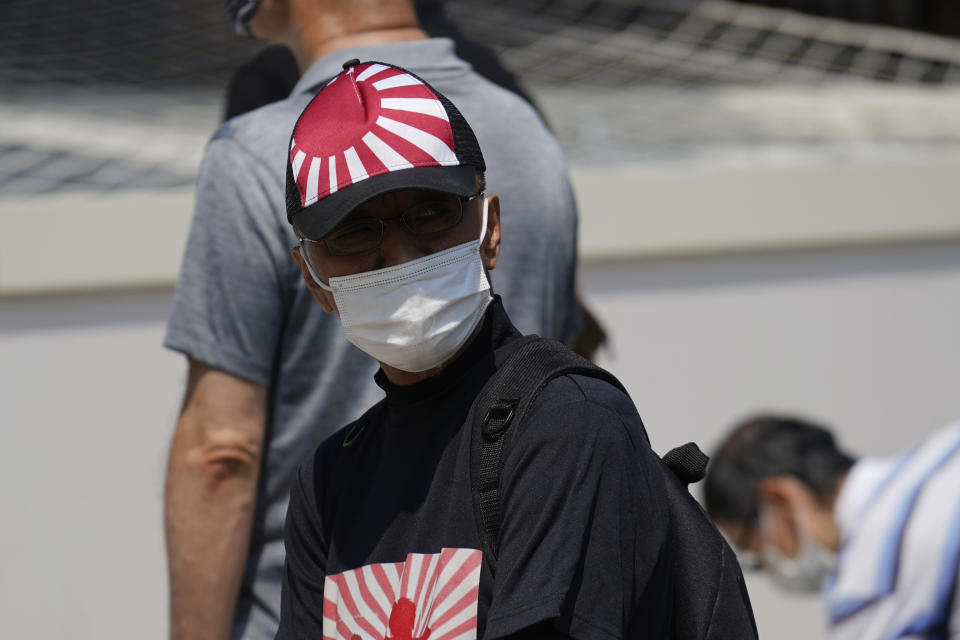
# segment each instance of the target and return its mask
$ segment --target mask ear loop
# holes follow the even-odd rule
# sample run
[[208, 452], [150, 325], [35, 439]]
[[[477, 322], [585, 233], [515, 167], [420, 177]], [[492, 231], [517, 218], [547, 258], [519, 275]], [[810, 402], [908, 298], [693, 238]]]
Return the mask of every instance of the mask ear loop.
[[482, 221], [481, 234], [478, 240], [478, 249], [482, 247], [483, 241], [486, 235], [487, 230], [488, 214], [488, 206], [489, 200], [485, 195], [484, 200], [482, 214]]
[[298, 249], [302, 259], [315, 283], [320, 287], [328, 292], [332, 292], [332, 287], [322, 282], [314, 270], [303, 248], [301, 239]]

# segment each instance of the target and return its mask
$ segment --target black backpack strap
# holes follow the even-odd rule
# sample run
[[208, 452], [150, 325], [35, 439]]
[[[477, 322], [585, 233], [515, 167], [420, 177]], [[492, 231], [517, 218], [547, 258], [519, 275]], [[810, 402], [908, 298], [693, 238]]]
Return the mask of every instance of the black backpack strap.
[[600, 378], [626, 392], [622, 385], [613, 375], [573, 352], [561, 343], [554, 340], [531, 336], [510, 355], [484, 386], [474, 404], [471, 443], [471, 480], [475, 514], [488, 565], [493, 569], [497, 555], [501, 516], [500, 478], [508, 447], [514, 436], [507, 431], [512, 424], [521, 424], [526, 413], [549, 382], [559, 376], [577, 374]]
[[[665, 482], [665, 492], [669, 514], [669, 537], [671, 541], [671, 568], [674, 577], [673, 624], [670, 637], [679, 640], [757, 640], [757, 630], [745, 584], [735, 555], [688, 490], [688, 484], [702, 479], [709, 459], [694, 444], [688, 443], [669, 452], [658, 464]], [[532, 336], [525, 338], [487, 382], [473, 405], [471, 452], [471, 480], [474, 508], [489, 578], [495, 575], [501, 519], [500, 477], [509, 448], [526, 413], [549, 382], [558, 376], [576, 374], [602, 379], [627, 393], [613, 375], [570, 351], [560, 343]]]

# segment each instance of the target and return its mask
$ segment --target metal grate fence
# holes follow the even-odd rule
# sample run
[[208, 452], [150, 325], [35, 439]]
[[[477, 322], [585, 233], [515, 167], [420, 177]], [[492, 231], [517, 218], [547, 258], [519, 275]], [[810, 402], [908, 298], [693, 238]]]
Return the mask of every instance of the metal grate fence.
[[155, 85], [165, 87], [191, 85], [220, 87], [232, 68], [259, 48], [260, 44], [234, 36], [219, 2], [194, 2], [190, 0], [85, 0], [81, 2], [67, 2], [60, 0], [5, 0], [0, 23], [0, 86], [65, 84], [78, 86], [101, 84]]
[[536, 82], [620, 87], [641, 84], [688, 85], [779, 82], [814, 83], [835, 80], [858, 80], [905, 83], [942, 84], [960, 83], [960, 41], [899, 29], [854, 23], [806, 15], [792, 11], [716, 0], [699, 2], [692, 0], [490, 0], [478, 3], [471, 0], [448, 2], [448, 11], [472, 38], [495, 44], [506, 63], [523, 77]]
[[[511, 68], [529, 81], [610, 86], [647, 83], [696, 84], [714, 83], [813, 82], [842, 78], [930, 84], [960, 83], [960, 41], [893, 28], [860, 24], [723, 0], [448, 0], [447, 12], [470, 37], [493, 45]], [[219, 3], [184, 0], [91, 0], [75, 3], [50, 0], [6, 0], [0, 25], [0, 86], [125, 84], [165, 87], [194, 86], [220, 88], [231, 70], [257, 50], [260, 44], [235, 37]]]
[[[811, 16], [792, 11], [721, 0], [446, 0], [446, 10], [468, 37], [493, 45], [507, 65], [535, 90], [564, 148], [574, 162], [603, 162], [683, 156], [708, 146], [741, 147], [772, 142], [809, 145], [846, 137], [909, 144], [956, 144], [960, 139], [954, 99], [943, 101], [960, 82], [960, 41], [922, 33]], [[235, 36], [217, 0], [88, 0], [78, 3], [55, 0], [5, 0], [0, 31], [0, 197], [82, 190], [189, 188], [205, 141], [221, 117], [221, 102], [229, 73], [262, 46]], [[804, 87], [864, 86], [871, 91], [922, 91], [900, 105], [866, 96], [863, 108], [845, 100], [820, 117], [805, 104], [742, 109], [717, 92], [781, 86]], [[856, 121], [857, 132], [836, 124]]]

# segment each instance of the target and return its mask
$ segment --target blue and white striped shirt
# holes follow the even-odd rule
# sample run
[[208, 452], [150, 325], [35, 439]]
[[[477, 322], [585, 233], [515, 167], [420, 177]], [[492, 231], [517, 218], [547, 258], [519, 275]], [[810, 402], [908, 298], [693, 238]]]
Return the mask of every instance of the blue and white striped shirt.
[[960, 420], [930, 436], [912, 451], [891, 460], [864, 459], [856, 463], [848, 475], [838, 497], [834, 512], [842, 536], [836, 571], [825, 584], [832, 640], [960, 639], [960, 591], [957, 587], [960, 564]]

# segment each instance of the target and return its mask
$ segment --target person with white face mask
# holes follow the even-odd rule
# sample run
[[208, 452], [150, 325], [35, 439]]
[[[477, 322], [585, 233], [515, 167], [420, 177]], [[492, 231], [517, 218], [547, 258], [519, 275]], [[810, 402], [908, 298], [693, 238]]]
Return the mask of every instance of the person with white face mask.
[[905, 454], [889, 459], [855, 459], [838, 448], [832, 434], [824, 427], [796, 418], [762, 414], [737, 425], [716, 450], [704, 485], [707, 512], [738, 550], [742, 565], [764, 570], [779, 586], [794, 592], [824, 592], [832, 640], [873, 640], [907, 638], [960, 638], [960, 592], [957, 588], [960, 565], [960, 421], [944, 428]]
[[492, 284], [501, 246], [500, 198], [484, 192], [484, 157], [469, 125], [453, 104], [413, 74], [386, 63], [352, 61], [305, 107], [290, 140], [287, 180], [288, 217], [300, 241], [291, 249], [308, 289], [325, 311], [338, 316], [345, 338], [380, 364], [375, 379], [386, 397], [307, 456], [293, 484], [287, 518], [279, 638], [600, 638], [669, 638], [671, 581], [664, 485], [638, 416], [625, 393], [605, 380], [568, 374], [548, 381], [514, 433], [500, 473], [499, 534], [495, 576], [478, 525], [483, 516], [474, 510], [471, 478], [472, 408], [485, 385], [526, 340], [513, 326]]
[[[315, 302], [288, 250], [299, 241], [286, 217], [285, 181], [293, 126], [309, 101], [353, 58], [390, 61], [410, 70], [457, 103], [484, 149], [489, 168], [484, 174], [490, 192], [508, 200], [510, 213], [503, 226], [511, 238], [497, 258], [497, 288], [517, 329], [588, 349], [600, 332], [578, 308], [575, 292], [577, 210], [562, 150], [535, 110], [518, 95], [491, 82], [457, 54], [457, 41], [429, 35], [437, 24], [420, 24], [417, 8], [438, 3], [407, 0], [225, 0], [233, 24], [262, 42], [284, 47], [296, 58], [296, 85], [274, 96], [278, 101], [230, 119], [210, 135], [198, 172], [193, 213], [163, 344], [184, 357], [187, 368], [181, 406], [171, 436], [164, 488], [164, 525], [169, 575], [169, 626], [171, 639], [257, 640], [275, 637], [279, 619], [284, 526], [289, 494], [301, 457], [343, 424], [355, 418], [384, 394], [373, 379], [378, 363], [343, 338], [338, 319]], [[383, 165], [376, 152], [392, 149], [415, 164], [442, 151], [423, 123], [435, 116], [417, 111], [422, 95], [392, 108], [366, 142], [358, 138], [331, 163], [329, 156], [305, 156], [299, 177], [305, 186], [329, 184], [331, 167], [338, 187], [362, 185], [361, 174]], [[481, 199], [464, 204], [464, 228], [478, 225]], [[479, 193], [474, 170], [468, 169], [464, 197]]]

